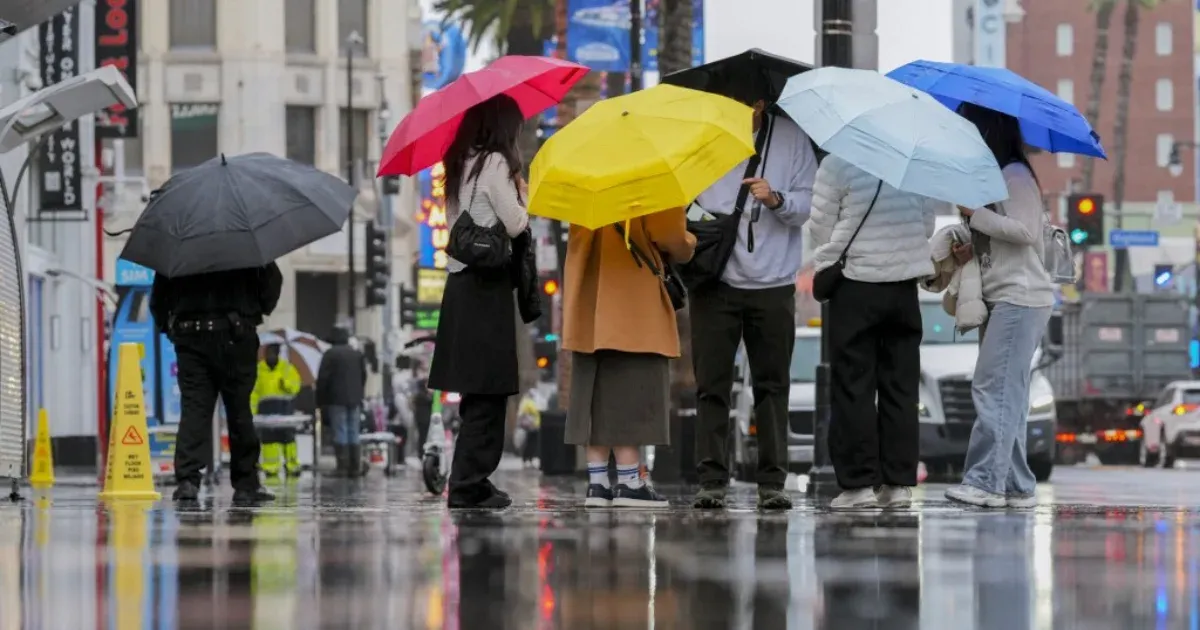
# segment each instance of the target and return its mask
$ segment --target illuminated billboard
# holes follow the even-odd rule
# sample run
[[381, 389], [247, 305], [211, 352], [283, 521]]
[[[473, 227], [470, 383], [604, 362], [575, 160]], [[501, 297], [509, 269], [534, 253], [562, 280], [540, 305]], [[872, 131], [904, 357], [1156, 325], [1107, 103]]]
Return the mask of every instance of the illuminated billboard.
[[446, 215], [445, 192], [445, 172], [443, 164], [439, 162], [429, 169], [421, 172], [418, 176], [420, 195], [420, 205], [415, 217], [416, 221], [419, 226], [418, 235], [419, 244], [418, 259], [418, 268], [446, 269], [448, 257], [445, 251], [449, 238], [449, 228]]

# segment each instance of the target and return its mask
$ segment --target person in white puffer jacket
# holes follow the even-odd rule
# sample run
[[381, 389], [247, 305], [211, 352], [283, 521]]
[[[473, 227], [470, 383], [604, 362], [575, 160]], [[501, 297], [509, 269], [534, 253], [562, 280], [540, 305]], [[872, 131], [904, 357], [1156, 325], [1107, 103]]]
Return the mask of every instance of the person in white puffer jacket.
[[814, 186], [812, 213], [809, 222], [812, 242], [815, 247], [814, 266], [817, 272], [836, 263], [844, 255], [844, 278], [830, 297], [826, 327], [830, 345], [832, 378], [832, 418], [828, 448], [842, 494], [833, 501], [833, 508], [853, 508], [869, 506], [906, 507], [911, 504], [911, 487], [916, 485], [919, 450], [918, 398], [922, 325], [916, 282], [934, 274], [929, 241], [934, 232], [936, 209], [944, 203], [896, 189], [842, 159], [831, 155], [820, 164]]

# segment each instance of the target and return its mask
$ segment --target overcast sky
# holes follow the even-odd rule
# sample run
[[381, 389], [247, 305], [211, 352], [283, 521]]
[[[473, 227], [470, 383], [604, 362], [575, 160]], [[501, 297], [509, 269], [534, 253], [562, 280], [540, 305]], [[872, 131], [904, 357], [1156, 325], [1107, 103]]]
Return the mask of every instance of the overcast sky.
[[[705, 0], [706, 59], [711, 60], [722, 58], [754, 47], [809, 63], [814, 61], [815, 40], [813, 0]], [[951, 0], [878, 0], [878, 33], [880, 40], [879, 70], [886, 72], [915, 59], [951, 60], [953, 42], [951, 24], [952, 17]]]

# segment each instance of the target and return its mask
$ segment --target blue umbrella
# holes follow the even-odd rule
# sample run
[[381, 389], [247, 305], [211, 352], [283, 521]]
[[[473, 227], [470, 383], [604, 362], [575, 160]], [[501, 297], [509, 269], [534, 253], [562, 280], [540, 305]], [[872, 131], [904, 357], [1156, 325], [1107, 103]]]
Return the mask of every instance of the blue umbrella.
[[1008, 199], [1007, 186], [994, 156], [973, 124], [942, 106], [927, 94], [892, 80], [874, 71], [827, 67], [797, 75], [788, 80], [778, 104], [822, 149], [845, 160], [897, 189], [973, 208]]
[[1072, 153], [1108, 159], [1099, 138], [1082, 114], [1072, 105], [1042, 87], [1007, 69], [936, 62], [922, 60], [913, 62], [892, 71], [888, 76], [900, 82], [929, 93], [955, 111], [962, 102], [968, 102], [1013, 116], [1019, 120], [1026, 144], [1052, 152]]

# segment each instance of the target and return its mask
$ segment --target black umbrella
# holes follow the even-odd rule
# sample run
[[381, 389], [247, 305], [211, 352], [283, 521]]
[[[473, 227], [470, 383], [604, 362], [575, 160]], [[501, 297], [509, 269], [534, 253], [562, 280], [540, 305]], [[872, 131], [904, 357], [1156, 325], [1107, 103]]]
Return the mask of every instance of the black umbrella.
[[692, 89], [729, 96], [746, 93], [747, 89], [760, 93], [759, 97], [769, 103], [774, 103], [779, 97], [788, 79], [813, 68], [813, 66], [757, 49], [750, 49], [740, 54], [669, 74], [662, 78], [662, 82]]
[[227, 158], [223, 155], [172, 177], [154, 196], [133, 228], [120, 257], [145, 266], [170, 277], [263, 266], [314, 241], [339, 231], [348, 217], [358, 191], [339, 178], [309, 166], [262, 152]]

